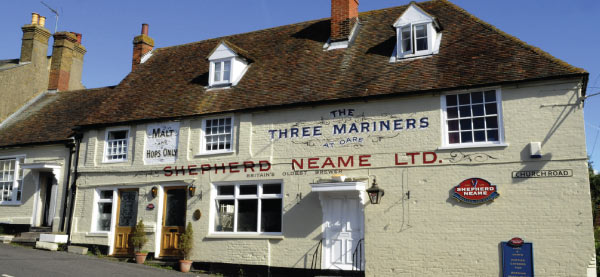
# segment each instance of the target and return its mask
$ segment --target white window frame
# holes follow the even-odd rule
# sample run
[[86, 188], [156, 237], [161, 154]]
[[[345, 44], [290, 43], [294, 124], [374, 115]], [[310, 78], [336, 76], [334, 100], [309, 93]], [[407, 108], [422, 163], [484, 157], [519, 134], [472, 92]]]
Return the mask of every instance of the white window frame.
[[[433, 35], [431, 31], [433, 29], [431, 21], [426, 21], [424, 22], [416, 22], [401, 26], [396, 28], [397, 36], [397, 59], [401, 59], [421, 56], [433, 54], [433, 46], [432, 39]], [[415, 32], [417, 26], [424, 26], [427, 33], [427, 49], [418, 51], [416, 46], [416, 30]], [[403, 47], [402, 41], [404, 38], [402, 35], [402, 29], [410, 26], [410, 38], [411, 50], [405, 51]]]
[[[235, 130], [236, 132], [235, 123], [235, 119], [234, 115], [223, 115], [221, 116], [217, 116], [205, 118], [202, 119], [202, 124], [200, 132], [200, 148], [199, 155], [207, 155], [227, 153], [233, 153], [235, 148], [234, 144], [235, 140]], [[206, 122], [209, 120], [222, 119], [226, 119], [231, 117], [231, 138], [230, 149], [214, 150], [206, 150]]]
[[[505, 142], [504, 133], [504, 129], [502, 105], [501, 89], [496, 87], [494, 88], [483, 88], [442, 94], [440, 97], [441, 99], [441, 120], [442, 142], [442, 146], [437, 149], [455, 149], [466, 148], [489, 147], [503, 147], [509, 145]], [[475, 142], [465, 143], [460, 143], [449, 144], [449, 133], [447, 121], [448, 120], [446, 98], [447, 95], [456, 95], [468, 93], [481, 92], [489, 91], [493, 89], [496, 93], [496, 103], [498, 123], [498, 141]], [[472, 114], [469, 118], [473, 118]]]
[[[284, 197], [284, 184], [282, 180], [270, 180], [266, 181], [251, 181], [225, 182], [213, 183], [211, 186], [211, 204], [209, 222], [209, 235], [217, 237], [222, 236], [248, 235], [260, 237], [261, 236], [281, 236], [283, 233]], [[261, 222], [262, 204], [261, 199], [281, 199], [281, 232], [260, 232]], [[237, 200], [257, 199], [257, 232], [237, 232], [237, 221], [238, 207]], [[216, 200], [235, 200], [234, 219], [234, 228], [232, 232], [215, 231], [215, 219], [217, 215]], [[257, 195], [239, 195], [239, 187], [244, 185], [257, 185]], [[281, 190], [279, 194], [263, 194], [263, 185], [281, 185]], [[234, 195], [217, 195], [217, 186], [234, 186]]]
[[[227, 58], [223, 59], [219, 59], [210, 62], [211, 69], [210, 67], [210, 80], [211, 86], [222, 85], [229, 85], [233, 83], [232, 80], [234, 62], [233, 58]], [[230, 62], [229, 79], [227, 80], [223, 80], [224, 74], [224, 66], [225, 62]], [[215, 81], [214, 78], [216, 73], [216, 66], [215, 66], [218, 62], [221, 66], [220, 77], [219, 81]]]
[[[105, 134], [104, 146], [103, 157], [103, 163], [117, 163], [124, 162], [128, 161], [131, 143], [131, 132], [129, 127], [114, 127], [110, 128], [107, 128]], [[108, 159], [109, 135], [112, 132], [117, 132], [120, 131], [125, 131], [127, 132], [127, 136], [125, 140], [127, 144], [126, 147], [127, 149], [125, 153], [125, 157], [122, 159]]]
[[[15, 160], [15, 166], [13, 170], [12, 190], [11, 191], [12, 200], [10, 201], [4, 200], [0, 200], [0, 205], [21, 205], [23, 197], [23, 178], [24, 173], [21, 167], [21, 164], [24, 163], [25, 155], [21, 155], [19, 156], [8, 156], [0, 157], [0, 161], [11, 160]], [[0, 194], [4, 193], [3, 185], [0, 185]], [[3, 172], [3, 166], [0, 170], [0, 177], [2, 177]], [[20, 191], [21, 196], [19, 200], [17, 200], [17, 196]], [[3, 195], [1, 198], [0, 199], [3, 199]]]
[[[116, 188], [98, 188], [94, 190], [94, 194], [93, 209], [92, 216], [91, 233], [101, 233], [105, 234], [112, 233], [114, 227], [115, 221], [114, 223], [116, 210], [118, 192]], [[111, 222], [110, 227], [108, 231], [98, 230], [97, 222], [99, 217], [98, 204], [100, 203], [112, 203], [111, 210]], [[100, 199], [100, 191], [113, 191], [112, 199]]]

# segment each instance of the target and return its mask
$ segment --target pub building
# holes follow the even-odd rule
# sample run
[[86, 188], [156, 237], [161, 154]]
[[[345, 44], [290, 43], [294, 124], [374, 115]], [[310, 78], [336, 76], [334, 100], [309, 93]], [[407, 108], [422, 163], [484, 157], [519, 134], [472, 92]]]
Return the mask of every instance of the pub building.
[[357, 0], [331, 0], [332, 17], [154, 50], [147, 26], [134, 41], [134, 70], [101, 101], [101, 108], [91, 108], [75, 129], [80, 134], [76, 186], [70, 237], [72, 244], [104, 246], [114, 256], [132, 255], [133, 250], [127, 242], [136, 223], [142, 219], [149, 242], [144, 247], [156, 260], [180, 258], [179, 237], [189, 222], [194, 229], [193, 268], [265, 276], [364, 274], [368, 276], [532, 276], [595, 276], [595, 253], [584, 134], [583, 103], [588, 72], [570, 65], [491, 26], [446, 0], [436, 0], [359, 13]]

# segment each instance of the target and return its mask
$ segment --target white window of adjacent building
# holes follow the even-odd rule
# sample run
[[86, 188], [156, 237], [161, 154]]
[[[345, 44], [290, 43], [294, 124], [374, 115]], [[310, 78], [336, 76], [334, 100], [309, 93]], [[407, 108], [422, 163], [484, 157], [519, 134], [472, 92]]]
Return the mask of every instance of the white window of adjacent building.
[[397, 40], [397, 44], [390, 61], [394, 62], [402, 59], [437, 54], [440, 46], [442, 34], [435, 18], [420, 8], [416, 5], [411, 3], [407, 9], [396, 21], [393, 26], [396, 28]]
[[213, 203], [212, 208], [213, 219], [211, 231], [215, 233], [232, 234], [232, 233], [280, 235], [282, 231], [282, 208], [283, 188], [281, 182], [257, 182], [253, 183], [240, 183], [214, 184], [211, 196]]
[[444, 131], [443, 146], [450, 147], [457, 146], [459, 147], [495, 145], [504, 145], [503, 132], [501, 98], [500, 89], [494, 90], [483, 90], [457, 94], [443, 95], [441, 101], [443, 112]]
[[111, 228], [113, 208], [114, 195], [115, 193], [113, 189], [104, 190], [96, 190], [96, 194], [94, 208], [94, 213], [92, 225], [92, 232], [109, 232]]
[[213, 72], [213, 84], [217, 85], [222, 84], [230, 84], [231, 82], [231, 59], [227, 60], [223, 60], [211, 62], [212, 65], [214, 69]]
[[6, 158], [4, 159], [0, 159], [0, 204], [20, 204], [22, 196], [23, 174], [23, 170], [21, 169], [21, 165], [23, 162], [23, 158]]
[[118, 162], [127, 161], [127, 157], [129, 140], [129, 129], [125, 128], [119, 129], [111, 129], [107, 130], [106, 137], [105, 149], [104, 154], [104, 162]]
[[232, 152], [233, 150], [233, 127], [234, 121], [232, 116], [227, 117], [211, 118], [204, 119], [202, 123], [201, 154], [208, 154]]

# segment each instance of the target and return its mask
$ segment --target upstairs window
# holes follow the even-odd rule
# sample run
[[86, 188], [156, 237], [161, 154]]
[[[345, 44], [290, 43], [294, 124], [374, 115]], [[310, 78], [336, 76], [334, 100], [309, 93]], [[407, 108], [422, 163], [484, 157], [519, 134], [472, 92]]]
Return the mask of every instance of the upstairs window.
[[23, 158], [13, 158], [11, 159], [0, 159], [0, 204], [20, 204], [22, 196], [22, 186], [23, 170], [21, 169], [21, 165], [23, 162]]
[[435, 18], [414, 4], [410, 4], [406, 11], [397, 19], [393, 26], [397, 29], [397, 44], [390, 61], [394, 62], [401, 59], [430, 55], [438, 53], [441, 40], [441, 29]]
[[108, 130], [106, 138], [104, 162], [118, 162], [127, 161], [129, 129], [116, 129], [114, 130]]
[[233, 117], [223, 117], [217, 118], [204, 119], [202, 128], [203, 132], [201, 141], [202, 141], [201, 149], [204, 154], [224, 153], [233, 151]]
[[457, 146], [476, 146], [497, 145], [503, 143], [503, 138], [502, 119], [500, 94], [499, 90], [485, 90], [466, 93], [447, 95], [442, 96], [442, 105], [445, 124], [444, 139], [444, 146], [450, 147]]
[[231, 60], [225, 60], [221, 61], [217, 61], [213, 62], [212, 63], [214, 67], [213, 82], [215, 84], [227, 84], [231, 83]]

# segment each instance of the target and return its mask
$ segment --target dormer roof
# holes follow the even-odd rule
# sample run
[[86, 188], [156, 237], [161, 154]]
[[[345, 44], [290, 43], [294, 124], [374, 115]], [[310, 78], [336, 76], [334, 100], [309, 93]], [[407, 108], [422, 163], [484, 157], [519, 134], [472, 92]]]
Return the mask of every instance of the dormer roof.
[[395, 21], [392, 26], [396, 28], [407, 25], [408, 24], [415, 23], [432, 22], [437, 31], [441, 31], [441, 26], [437, 20], [436, 17], [430, 14], [421, 8], [413, 1], [408, 6], [402, 14]]
[[214, 49], [210, 52], [206, 58], [209, 60], [213, 60], [217, 59], [235, 57], [240, 57], [244, 59], [248, 62], [252, 62], [253, 60], [248, 53], [248, 52], [230, 42], [226, 40], [221, 40]]

